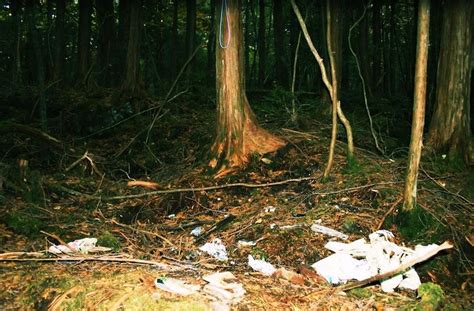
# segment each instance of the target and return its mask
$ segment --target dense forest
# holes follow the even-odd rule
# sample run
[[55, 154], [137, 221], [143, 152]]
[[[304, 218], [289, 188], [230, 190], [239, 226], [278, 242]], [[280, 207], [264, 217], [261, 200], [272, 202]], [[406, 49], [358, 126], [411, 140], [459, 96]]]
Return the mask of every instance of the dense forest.
[[[0, 233], [0, 308], [68, 310], [97, 308], [130, 310], [236, 308], [251, 309], [363, 309], [407, 306], [420, 309], [469, 308], [473, 264], [474, 152], [473, 136], [474, 2], [469, 0], [343, 0], [337, 1], [279, 0], [5, 0], [0, 3]], [[324, 246], [331, 237], [313, 230], [315, 223], [344, 232], [352, 242], [378, 232], [394, 243], [414, 246], [435, 243], [454, 250], [442, 251], [430, 261], [386, 269], [380, 267], [374, 279], [337, 287], [308, 266], [331, 254]], [[193, 283], [210, 282], [205, 273], [231, 270], [246, 291], [245, 297], [224, 298], [195, 293], [197, 299], [175, 298], [179, 291], [153, 296], [167, 276]], [[399, 297], [380, 291], [375, 282], [402, 273], [416, 264], [422, 283], [417, 292], [397, 289]], [[96, 255], [76, 253], [67, 242], [87, 237], [98, 239], [97, 244], [113, 251]], [[200, 253], [199, 246], [217, 237], [233, 260], [225, 263]], [[248, 272], [247, 255], [281, 267], [269, 278]], [[67, 247], [73, 254], [59, 254], [45, 251], [53, 244]], [[331, 295], [342, 290], [348, 295]], [[243, 240], [253, 243], [242, 247]]]

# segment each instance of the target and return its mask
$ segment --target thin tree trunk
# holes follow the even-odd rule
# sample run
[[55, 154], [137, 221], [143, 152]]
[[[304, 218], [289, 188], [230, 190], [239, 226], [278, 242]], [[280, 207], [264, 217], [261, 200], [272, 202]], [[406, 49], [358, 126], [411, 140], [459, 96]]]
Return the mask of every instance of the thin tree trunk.
[[140, 46], [142, 22], [141, 20], [142, 0], [135, 0], [130, 3], [130, 23], [128, 47], [127, 52], [125, 77], [122, 90], [133, 95], [139, 95], [142, 91], [140, 84], [140, 70], [139, 66]]
[[273, 15], [274, 37], [275, 64], [275, 69], [276, 81], [280, 86], [285, 87], [288, 85], [288, 75], [285, 63], [286, 60], [285, 55], [286, 48], [285, 44], [285, 40], [286, 36], [284, 30], [284, 24], [283, 5], [282, 0], [274, 0], [273, 7]]
[[265, 79], [266, 56], [266, 40], [265, 36], [266, 32], [265, 9], [265, 0], [259, 0], [259, 17], [258, 38], [258, 42], [257, 46], [258, 52], [258, 68], [259, 86], [263, 86]]
[[21, 0], [12, 0], [10, 10], [11, 8], [12, 24], [12, 31], [14, 38], [11, 51], [12, 57], [13, 57], [12, 62], [12, 81], [15, 85], [21, 83], [22, 79], [21, 56], [20, 50], [21, 42], [21, 18], [20, 14], [21, 10]]
[[[192, 55], [195, 48], [196, 42], [196, 0], [186, 0], [186, 37], [185, 46], [186, 60], [191, 58], [191, 54]], [[193, 60], [187, 65], [186, 72], [186, 79], [188, 83], [190, 83], [191, 75], [193, 68]]]
[[416, 205], [417, 186], [417, 182], [419, 163], [421, 156], [425, 110], [426, 94], [427, 72], [427, 65], [429, 38], [430, 0], [419, 0], [418, 19], [417, 44], [415, 76], [414, 98], [412, 124], [410, 147], [408, 157], [408, 163], [404, 193], [403, 211], [411, 211]]
[[[170, 69], [172, 79], [176, 79], [175, 78], [178, 72], [178, 54], [179, 49], [178, 36], [178, 16], [179, 0], [174, 0], [173, 3], [173, 15], [172, 34], [171, 45], [172, 49], [171, 54], [171, 71]], [[211, 1], [215, 1], [217, 0], [213, 0]]]
[[29, 35], [33, 45], [36, 67], [36, 72], [37, 80], [39, 91], [39, 104], [38, 104], [40, 120], [42, 130], [47, 130], [47, 110], [45, 96], [44, 92], [45, 84], [45, 73], [43, 57], [41, 45], [41, 40], [40, 35], [36, 27], [37, 23], [36, 16], [36, 0], [27, 0], [25, 4], [25, 10], [29, 31]]
[[215, 71], [215, 48], [216, 44], [215, 39], [215, 16], [216, 0], [210, 0], [210, 24], [208, 40], [207, 49], [207, 62], [208, 72], [212, 75], [210, 76], [214, 75]]
[[127, 52], [129, 40], [130, 23], [131, 7], [131, 0], [119, 0], [119, 18], [117, 48], [117, 60], [116, 67], [114, 71], [116, 75], [116, 82], [122, 81], [126, 71], [127, 61]]
[[470, 116], [471, 79], [471, 62], [473, 58], [474, 2], [467, 0], [454, 0], [444, 3], [440, 53], [438, 63], [436, 98], [435, 110], [430, 125], [427, 141], [427, 145], [436, 151], [448, 153], [451, 161], [458, 157], [463, 158], [467, 164], [471, 161], [470, 143], [471, 139]]
[[97, 66], [99, 79], [100, 83], [105, 86], [110, 86], [111, 79], [112, 75], [111, 68], [112, 45], [115, 40], [114, 29], [114, 13], [113, 0], [101, 0], [96, 2], [96, 6], [98, 34], [98, 62]]
[[55, 52], [54, 70], [53, 77], [54, 80], [63, 80], [64, 78], [65, 49], [65, 20], [66, 0], [56, 0], [56, 12], [55, 29], [56, 33]]
[[373, 81], [372, 90], [377, 90], [379, 85], [382, 71], [381, 70], [381, 65], [382, 61], [381, 56], [381, 29], [382, 25], [381, 20], [381, 12], [380, 1], [374, 1], [373, 6], [373, 17], [372, 21], [373, 39]]
[[79, 22], [78, 43], [77, 60], [78, 58], [77, 75], [77, 84], [85, 84], [87, 83], [86, 79], [89, 68], [90, 50], [91, 27], [92, 15], [92, 0], [79, 0]]
[[225, 14], [227, 15], [229, 28], [223, 26], [222, 42], [230, 42], [227, 47], [223, 49], [220, 45], [216, 45], [216, 69], [217, 111], [217, 135], [211, 150], [211, 160], [209, 165], [218, 171], [216, 177], [222, 176], [247, 163], [251, 154], [263, 154], [274, 151], [284, 145], [283, 141], [258, 126], [255, 116], [249, 105], [245, 91], [245, 83], [242, 24], [240, 19], [241, 5], [241, 0], [227, 0], [227, 6]]
[[368, 23], [368, 17], [366, 14], [362, 19], [360, 23], [360, 27], [358, 45], [357, 44], [358, 50], [358, 57], [360, 61], [361, 73], [365, 83], [367, 94], [369, 101], [372, 101], [373, 97], [372, 88], [373, 85], [372, 80], [370, 63], [369, 58], [369, 53], [368, 49], [369, 45], [368, 36], [369, 32]]

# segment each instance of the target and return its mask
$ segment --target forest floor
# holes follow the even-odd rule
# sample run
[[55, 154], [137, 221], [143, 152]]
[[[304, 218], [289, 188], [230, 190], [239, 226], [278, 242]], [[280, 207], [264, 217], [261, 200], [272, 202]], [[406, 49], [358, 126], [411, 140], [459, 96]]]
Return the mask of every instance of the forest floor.
[[[335, 165], [329, 179], [321, 179], [327, 157], [330, 125], [315, 117], [317, 112], [301, 112], [307, 116], [299, 126], [289, 125], [287, 113], [264, 105], [253, 105], [261, 124], [286, 140], [288, 145], [274, 154], [254, 158], [244, 170], [217, 180], [208, 172], [206, 158], [214, 132], [213, 103], [197, 106], [203, 99], [185, 98], [182, 103], [159, 107], [132, 119], [127, 119], [128, 107], [85, 113], [91, 98], [63, 111], [55, 133], [62, 133], [60, 148], [26, 130], [1, 136], [0, 186], [0, 310], [54, 310], [105, 309], [112, 310], [212, 310], [211, 296], [202, 292], [188, 296], [182, 296], [157, 289], [154, 281], [175, 279], [202, 286], [206, 284], [202, 277], [210, 273], [230, 271], [245, 290], [244, 298], [231, 306], [237, 310], [307, 310], [474, 309], [474, 299], [472, 295], [474, 174], [471, 169], [452, 167], [442, 155], [423, 158], [418, 188], [419, 221], [401, 228], [396, 217], [402, 199], [406, 151], [384, 157], [370, 151], [370, 134], [357, 128], [366, 121], [355, 122], [356, 142], [356, 162], [347, 164], [344, 137], [340, 137], [336, 148]], [[315, 222], [348, 235], [350, 242], [362, 238], [379, 229], [391, 230], [396, 244], [412, 247], [418, 244], [452, 242], [454, 247], [415, 267], [422, 281], [439, 284], [444, 292], [423, 294], [406, 289], [384, 294], [378, 282], [345, 292], [329, 284], [309, 266], [333, 253], [323, 247], [332, 237], [310, 230]], [[101, 254], [54, 255], [46, 252], [50, 246], [86, 237], [96, 237], [99, 245], [113, 249]], [[199, 246], [219, 237], [228, 252], [229, 261], [220, 261], [200, 251]], [[267, 261], [286, 272], [266, 276], [248, 267], [248, 255]], [[203, 232], [198, 238], [190, 234], [198, 226]], [[252, 247], [239, 245], [242, 240], [256, 242]], [[130, 181], [148, 182], [131, 187]], [[157, 110], [155, 127], [149, 128]], [[112, 123], [103, 130], [97, 124]], [[185, 189], [168, 193], [168, 189]], [[222, 186], [237, 183], [246, 185]]]

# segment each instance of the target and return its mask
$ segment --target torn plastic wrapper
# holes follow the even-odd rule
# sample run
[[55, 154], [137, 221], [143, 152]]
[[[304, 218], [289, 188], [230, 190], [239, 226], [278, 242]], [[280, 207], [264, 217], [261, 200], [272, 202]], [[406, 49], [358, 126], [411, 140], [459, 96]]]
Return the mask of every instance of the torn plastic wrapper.
[[255, 271], [261, 272], [263, 274], [267, 276], [271, 276], [277, 269], [271, 264], [267, 262], [262, 260], [258, 260], [254, 259], [252, 255], [248, 255], [248, 265]]
[[177, 279], [169, 278], [156, 278], [155, 281], [155, 286], [160, 289], [177, 295], [186, 296], [191, 295], [196, 293], [200, 290], [200, 286], [198, 285], [187, 284], [186, 282]]
[[51, 253], [56, 254], [69, 254], [75, 252], [86, 254], [90, 252], [101, 252], [110, 251], [111, 248], [96, 246], [97, 240], [96, 238], [85, 238], [77, 240], [67, 243], [68, 246], [64, 245], [54, 245], [47, 250]]

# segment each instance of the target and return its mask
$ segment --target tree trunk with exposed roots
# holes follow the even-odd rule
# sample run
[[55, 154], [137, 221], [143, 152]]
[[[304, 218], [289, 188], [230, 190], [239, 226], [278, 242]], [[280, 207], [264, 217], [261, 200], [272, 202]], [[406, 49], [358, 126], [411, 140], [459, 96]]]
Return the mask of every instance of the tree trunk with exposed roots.
[[[243, 46], [242, 27], [240, 18], [241, 0], [228, 0], [224, 11], [222, 23], [222, 32], [218, 32], [216, 51], [216, 79], [217, 101], [217, 135], [211, 150], [211, 156], [210, 167], [216, 170], [216, 177], [220, 177], [234, 170], [248, 162], [250, 155], [255, 154], [263, 154], [275, 151], [285, 145], [284, 141], [258, 126], [255, 115], [249, 105], [245, 91], [244, 56]], [[217, 12], [221, 12], [219, 7]]]

